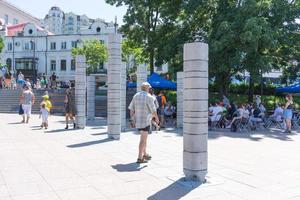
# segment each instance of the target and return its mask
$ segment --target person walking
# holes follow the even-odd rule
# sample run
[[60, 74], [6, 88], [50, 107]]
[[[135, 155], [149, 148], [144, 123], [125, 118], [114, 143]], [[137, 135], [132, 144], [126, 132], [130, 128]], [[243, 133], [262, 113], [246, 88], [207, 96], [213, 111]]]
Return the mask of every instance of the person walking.
[[57, 77], [55, 72], [54, 71], [50, 78], [51, 84], [51, 89], [56, 89], [57, 85]]
[[286, 125], [286, 131], [284, 132], [288, 133], [291, 133], [292, 123], [291, 123], [293, 115], [293, 98], [291, 94], [287, 94], [289, 95], [286, 95], [286, 99], [287, 101], [284, 108], [284, 117]]
[[40, 113], [40, 118], [42, 118], [42, 123], [41, 128], [45, 127], [43, 128], [47, 129], [48, 127], [48, 120], [49, 112], [47, 108], [46, 109], [46, 105], [44, 102], [41, 106]]
[[156, 97], [157, 99], [158, 105], [159, 103], [159, 108], [157, 110], [158, 116], [159, 114], [160, 127], [163, 128], [164, 126], [164, 111], [167, 100], [166, 102], [166, 98], [163, 92], [164, 91], [160, 91], [158, 96]]
[[71, 83], [71, 87], [70, 88], [66, 90], [66, 94], [64, 102], [65, 104], [65, 113], [66, 125], [65, 129], [68, 129], [69, 127], [69, 121], [70, 119], [73, 124], [73, 128], [75, 129], [76, 128], [75, 117], [75, 94], [74, 83]]
[[21, 96], [21, 104], [24, 112], [23, 117], [22, 123], [25, 123], [25, 119], [26, 119], [26, 123], [29, 123], [29, 118], [30, 120], [32, 106], [35, 102], [35, 98], [34, 94], [31, 90], [26, 84], [24, 87], [24, 90]]
[[21, 71], [20, 71], [18, 75], [17, 82], [17, 83], [20, 88], [22, 88], [25, 83], [25, 78]]
[[153, 97], [149, 94], [149, 91], [150, 85], [148, 82], [144, 82], [141, 86], [141, 91], [135, 94], [129, 106], [130, 114], [131, 119], [130, 120], [133, 126], [138, 129], [138, 130], [140, 134], [140, 139], [138, 155], [137, 163], [145, 163], [152, 158], [149, 154], [148, 155], [146, 149], [147, 145], [147, 138], [150, 130], [151, 120], [153, 117], [158, 125], [159, 121], [156, 110], [156, 108]]
[[[154, 101], [155, 107], [156, 105], [156, 111], [159, 107], [159, 105], [157, 101], [156, 96], [154, 93], [153, 89], [150, 85], [149, 92], [149, 93], [152, 97]], [[152, 125], [155, 126], [156, 131], [159, 131], [160, 129], [160, 127], [156, 122], [154, 118], [151, 119], [151, 123], [150, 134], [152, 131]]]

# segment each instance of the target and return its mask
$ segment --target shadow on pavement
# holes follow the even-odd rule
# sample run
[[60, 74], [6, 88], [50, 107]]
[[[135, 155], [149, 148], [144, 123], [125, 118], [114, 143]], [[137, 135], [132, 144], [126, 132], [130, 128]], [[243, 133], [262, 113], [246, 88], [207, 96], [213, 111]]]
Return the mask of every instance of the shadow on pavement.
[[12, 122], [7, 124], [11, 125], [24, 124], [26, 123], [18, 122]]
[[114, 141], [114, 140], [109, 138], [105, 138], [105, 139], [94, 141], [86, 142], [77, 144], [69, 145], [66, 147], [73, 148], [77, 148], [89, 146], [103, 143], [110, 142]]
[[109, 134], [106, 132], [102, 132], [104, 133], [96, 133], [90, 135], [96, 136]]
[[185, 183], [183, 178], [178, 180], [177, 181], [165, 188], [159, 191], [146, 199], [149, 200], [156, 200], [160, 199], [167, 200], [178, 200], [182, 198], [190, 192], [200, 186], [201, 184], [197, 182], [190, 182], [192, 184], [189, 184], [189, 182], [186, 182]]
[[141, 167], [140, 164], [138, 164], [134, 162], [134, 163], [123, 164], [119, 164], [113, 165], [111, 167], [119, 172], [132, 172], [139, 171], [145, 168], [146, 167], [148, 166], [146, 165], [145, 165]]
[[266, 138], [270, 138], [285, 141], [292, 141], [294, 140], [290, 137], [296, 134], [295, 133], [291, 134], [287, 134], [283, 132], [280, 130], [274, 130], [270, 129], [270, 130], [257, 131], [253, 132], [247, 132], [243, 133], [237, 132], [232, 132], [229, 130], [225, 130], [209, 131], [208, 138], [211, 139], [217, 139], [221, 137], [240, 138], [247, 139], [253, 141], [258, 142]]
[[57, 130], [53, 130], [45, 131], [45, 133], [52, 133], [65, 132], [75, 131], [79, 129], [55, 129]]

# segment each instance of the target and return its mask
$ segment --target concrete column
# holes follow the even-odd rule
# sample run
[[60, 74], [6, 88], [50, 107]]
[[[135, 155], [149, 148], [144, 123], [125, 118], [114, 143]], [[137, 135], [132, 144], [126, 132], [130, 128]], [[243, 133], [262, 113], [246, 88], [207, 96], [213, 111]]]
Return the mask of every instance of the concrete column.
[[108, 115], [107, 119], [108, 127], [108, 137], [112, 139], [116, 139], [116, 140], [120, 139], [121, 127], [121, 70], [122, 66], [121, 57], [121, 35], [114, 34], [110, 34], [108, 37], [108, 72], [108, 90], [107, 99]]
[[142, 83], [147, 81], [147, 77], [148, 73], [147, 70], [147, 66], [144, 64], [140, 64], [139, 66], [138, 64], [137, 71], [137, 92], [140, 91], [141, 91], [141, 85]]
[[84, 129], [86, 124], [86, 60], [85, 56], [81, 55], [77, 55], [79, 56], [76, 56], [76, 63], [75, 82], [75, 101], [77, 114], [76, 115], [76, 122], [77, 128]]
[[205, 177], [207, 173], [208, 158], [207, 153], [208, 125], [208, 44], [198, 42], [196, 43], [189, 43], [184, 45], [184, 86], [183, 95], [184, 99], [183, 104], [183, 170], [187, 181], [190, 180], [205, 182]]
[[183, 81], [184, 73], [182, 72], [177, 72], [177, 110], [177, 128], [182, 128], [183, 124]]
[[126, 82], [127, 84], [126, 77], [126, 63], [122, 63], [121, 76], [121, 130], [124, 131], [125, 131], [127, 127], [126, 120], [126, 109], [127, 111], [126, 104], [126, 88], [127, 90]]
[[95, 117], [95, 97], [96, 83], [95, 76], [87, 76], [87, 119], [89, 120], [93, 120]]

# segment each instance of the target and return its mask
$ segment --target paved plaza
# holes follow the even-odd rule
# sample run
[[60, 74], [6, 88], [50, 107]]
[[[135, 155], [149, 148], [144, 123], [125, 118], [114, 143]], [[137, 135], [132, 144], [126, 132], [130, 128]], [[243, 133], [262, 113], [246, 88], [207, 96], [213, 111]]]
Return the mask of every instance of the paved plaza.
[[179, 131], [169, 129], [151, 134], [149, 142], [149, 152], [153, 155], [153, 160], [147, 164], [135, 165], [139, 137], [132, 131], [122, 133], [120, 142], [107, 139], [105, 121], [100, 119], [95, 121], [84, 130], [64, 130], [64, 117], [51, 116], [49, 130], [39, 130], [40, 121], [35, 114], [30, 124], [19, 124], [20, 117], [12, 114], [0, 114], [0, 200], [6, 200], [117, 200], [169, 200], [184, 199], [207, 200], [236, 200], [247, 199], [251, 200], [300, 199], [300, 134], [296, 132], [290, 135], [286, 135], [278, 131], [256, 133], [251, 135], [235, 133], [209, 133], [209, 162], [207, 183], [202, 185], [195, 183], [187, 183], [182, 180], [183, 175], [182, 170], [182, 136]]

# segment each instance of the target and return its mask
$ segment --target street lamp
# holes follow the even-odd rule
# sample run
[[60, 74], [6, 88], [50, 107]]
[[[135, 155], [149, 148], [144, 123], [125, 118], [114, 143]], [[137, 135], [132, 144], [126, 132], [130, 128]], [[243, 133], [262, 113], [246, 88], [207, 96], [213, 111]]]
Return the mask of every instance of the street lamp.
[[32, 39], [30, 42], [31, 46], [31, 48], [33, 51], [33, 59], [32, 66], [33, 74], [32, 72], [33, 76], [33, 83], [36, 83], [36, 76], [37, 76], [36, 72], [36, 68], [35, 53], [35, 43]]

